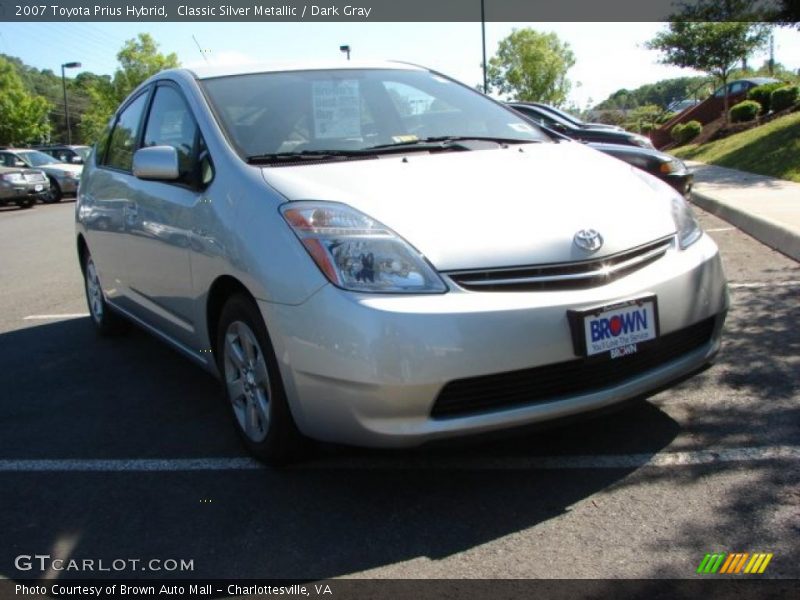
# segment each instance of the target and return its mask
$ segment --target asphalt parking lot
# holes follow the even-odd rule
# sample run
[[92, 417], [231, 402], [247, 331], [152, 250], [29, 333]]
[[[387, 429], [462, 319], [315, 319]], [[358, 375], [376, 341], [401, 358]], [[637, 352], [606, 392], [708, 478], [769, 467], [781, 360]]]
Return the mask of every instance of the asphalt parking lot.
[[732, 287], [724, 348], [714, 366], [690, 380], [615, 414], [553, 430], [532, 432], [512, 438], [402, 452], [381, 452], [324, 446], [308, 464], [280, 471], [257, 467], [237, 442], [215, 379], [140, 330], [114, 341], [97, 338], [89, 324], [73, 241], [73, 202], [0, 213], [0, 578], [85, 577], [91, 573], [23, 571], [14, 567], [18, 555], [50, 554], [55, 558], [193, 560], [191, 572], [141, 572], [137, 569], [93, 575], [129, 577], [300, 578], [360, 577], [385, 578], [692, 577], [705, 552], [771, 552], [775, 554], [764, 576], [800, 578], [800, 266], [716, 218], [701, 212], [702, 224], [720, 246]]

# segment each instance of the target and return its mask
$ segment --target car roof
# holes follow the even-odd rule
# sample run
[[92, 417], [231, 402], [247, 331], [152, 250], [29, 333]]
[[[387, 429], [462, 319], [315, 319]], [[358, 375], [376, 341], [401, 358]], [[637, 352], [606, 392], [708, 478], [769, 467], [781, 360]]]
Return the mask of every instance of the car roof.
[[181, 71], [186, 71], [190, 73], [197, 79], [204, 79], [236, 75], [275, 72], [281, 72], [323, 70], [379, 69], [408, 70], [425, 71], [425, 68], [414, 64], [397, 61], [375, 60], [346, 61], [340, 60], [310, 61], [299, 61], [244, 63], [229, 65], [201, 65], [185, 69], [177, 69]]

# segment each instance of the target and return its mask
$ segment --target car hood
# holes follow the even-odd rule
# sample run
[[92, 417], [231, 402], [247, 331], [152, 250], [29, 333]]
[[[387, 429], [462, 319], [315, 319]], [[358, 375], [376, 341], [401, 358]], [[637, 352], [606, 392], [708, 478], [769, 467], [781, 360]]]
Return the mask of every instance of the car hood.
[[[469, 151], [432, 154], [412, 151], [405, 155], [384, 155], [378, 159], [263, 168], [265, 181], [289, 200], [322, 200], [346, 203], [388, 226], [421, 251], [439, 271], [566, 262], [613, 254], [675, 233], [669, 189], [662, 182], [623, 163], [575, 142], [516, 145], [503, 149]], [[577, 231], [591, 228], [599, 232], [605, 241], [601, 249], [592, 254], [578, 248], [573, 241]]]

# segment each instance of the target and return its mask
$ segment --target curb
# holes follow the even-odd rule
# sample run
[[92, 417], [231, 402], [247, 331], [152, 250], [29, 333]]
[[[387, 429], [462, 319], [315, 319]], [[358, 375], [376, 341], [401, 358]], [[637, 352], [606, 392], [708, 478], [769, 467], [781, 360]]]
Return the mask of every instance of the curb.
[[739, 209], [692, 188], [692, 202], [701, 208], [727, 221], [753, 237], [777, 251], [795, 260], [800, 262], [800, 235], [788, 229], [781, 224]]

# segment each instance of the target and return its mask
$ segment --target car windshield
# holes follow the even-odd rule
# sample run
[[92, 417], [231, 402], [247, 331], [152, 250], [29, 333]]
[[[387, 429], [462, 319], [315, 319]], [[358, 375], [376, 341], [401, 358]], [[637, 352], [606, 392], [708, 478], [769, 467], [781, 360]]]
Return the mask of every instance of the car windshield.
[[451, 139], [489, 139], [514, 143], [550, 141], [542, 132], [510, 111], [463, 85], [427, 71], [399, 69], [343, 69], [262, 73], [231, 76], [202, 80], [202, 85], [222, 127], [241, 155], [246, 158], [269, 155], [332, 152], [361, 152], [376, 148], [407, 147], [427, 142], [445, 142]]
[[50, 155], [37, 151], [25, 151], [17, 153], [22, 159], [33, 167], [37, 167], [46, 165], [59, 163], [59, 161]]

